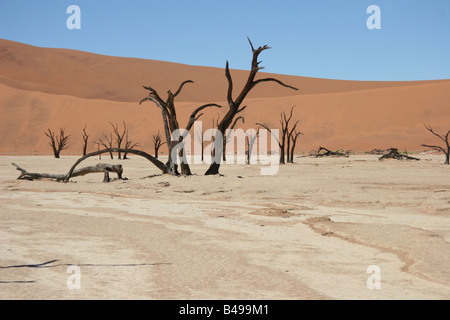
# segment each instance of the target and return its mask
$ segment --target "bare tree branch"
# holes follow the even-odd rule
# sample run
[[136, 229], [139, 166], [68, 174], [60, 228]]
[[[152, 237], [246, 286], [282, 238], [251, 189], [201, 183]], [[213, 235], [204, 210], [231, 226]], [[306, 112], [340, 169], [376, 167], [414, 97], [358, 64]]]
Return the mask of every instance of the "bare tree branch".
[[176, 97], [181, 91], [184, 85], [188, 83], [193, 83], [195, 82], [191, 80], [187, 80], [183, 82], [182, 82], [180, 86], [173, 96], [174, 97]]
[[233, 87], [233, 83], [229, 68], [229, 63], [230, 62], [226, 61], [226, 67], [225, 72], [226, 78], [228, 82], [227, 96], [227, 100], [230, 108], [233, 108], [234, 106], [234, 102], [232, 96]]
[[199, 116], [197, 116], [198, 112], [202, 111], [204, 109], [209, 107], [213, 107], [222, 108], [222, 106], [214, 103], [210, 103], [203, 105], [194, 110], [191, 115], [185, 128], [187, 132], [188, 131], [192, 128], [193, 123], [202, 115], [201, 113]]
[[425, 144], [421, 144], [421, 146], [429, 148], [436, 149], [445, 153], [445, 149], [441, 146], [429, 145]]
[[445, 135], [441, 135], [435, 132], [430, 125], [425, 125], [424, 123], [425, 128], [434, 135], [440, 139], [445, 143], [447, 149], [443, 149], [445, 148], [440, 146], [428, 145], [422, 144], [422, 146], [433, 148], [440, 150], [444, 153], [446, 158], [444, 164], [450, 165], [450, 143], [449, 139], [450, 131], [449, 129]]
[[288, 85], [277, 79], [273, 78], [262, 78], [264, 79], [259, 79], [253, 82], [253, 87], [260, 83], [265, 82], [275, 82], [283, 86], [294, 90], [298, 90], [298, 88]]

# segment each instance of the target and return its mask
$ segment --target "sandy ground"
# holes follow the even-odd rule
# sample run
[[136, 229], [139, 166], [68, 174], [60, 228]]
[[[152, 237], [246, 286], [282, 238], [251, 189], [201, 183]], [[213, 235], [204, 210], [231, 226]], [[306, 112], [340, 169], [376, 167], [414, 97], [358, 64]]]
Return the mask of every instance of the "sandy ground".
[[[194, 177], [165, 177], [145, 159], [133, 157], [129, 160], [89, 159], [82, 164], [121, 163], [124, 167], [124, 176], [130, 180], [102, 183], [103, 174], [92, 174], [64, 184], [50, 181], [16, 181], [19, 173], [10, 163], [15, 162], [31, 172], [66, 173], [77, 157], [64, 157], [58, 160], [51, 157], [0, 157], [0, 299], [450, 299], [450, 167], [443, 165], [444, 157], [440, 155], [419, 155], [421, 162], [381, 161], [375, 155], [353, 155], [348, 158], [321, 159], [297, 157], [296, 163], [283, 166], [275, 176], [261, 176], [259, 165], [224, 165], [221, 169], [222, 176], [203, 176], [206, 165], [191, 165]], [[78, 274], [80, 289], [68, 286]], [[374, 278], [379, 279], [380, 288], [368, 289]], [[368, 273], [369, 266], [376, 266], [381, 273]], [[73, 266], [78, 267], [79, 274], [70, 272]]]

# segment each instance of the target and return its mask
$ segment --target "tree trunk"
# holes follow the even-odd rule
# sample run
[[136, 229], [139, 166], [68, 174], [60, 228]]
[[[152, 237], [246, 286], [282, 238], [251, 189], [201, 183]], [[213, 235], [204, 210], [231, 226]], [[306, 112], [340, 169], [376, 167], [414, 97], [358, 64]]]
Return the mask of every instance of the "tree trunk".
[[215, 175], [219, 174], [220, 163], [212, 162], [214, 163], [211, 163], [205, 175]]
[[285, 152], [284, 143], [280, 148], [280, 158], [279, 163], [281, 164], [285, 164]]
[[299, 136], [303, 134], [302, 132], [297, 132], [294, 127], [290, 134], [290, 138], [292, 139], [292, 143], [290, 155], [290, 163], [294, 163], [294, 156], [297, 140]]
[[287, 136], [286, 156], [286, 160], [288, 164], [289, 163], [291, 162], [290, 159], [290, 148], [291, 140], [291, 136], [289, 133]]
[[290, 158], [289, 162], [292, 163], [294, 163], [294, 154], [296, 142], [296, 140], [295, 138], [292, 142], [292, 145], [290, 154]]

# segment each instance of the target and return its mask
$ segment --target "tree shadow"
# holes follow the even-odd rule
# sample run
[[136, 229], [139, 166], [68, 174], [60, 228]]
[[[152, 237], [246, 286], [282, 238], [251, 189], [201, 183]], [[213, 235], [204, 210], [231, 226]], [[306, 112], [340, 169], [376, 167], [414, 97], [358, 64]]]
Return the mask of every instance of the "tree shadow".
[[57, 261], [60, 261], [58, 260], [53, 260], [38, 264], [20, 265], [4, 266], [0, 266], [0, 269], [17, 268], [42, 268], [55, 267], [53, 266], [47, 266], [47, 265]]
[[64, 263], [54, 264], [52, 263], [57, 262], [60, 260], [52, 260], [39, 264], [12, 265], [10, 266], [0, 266], [0, 269], [17, 268], [51, 268], [63, 266], [68, 266], [91, 267], [126, 267], [145, 266], [168, 265], [172, 263], [136, 263], [102, 264], [72, 264]]
[[[63, 266], [93, 267], [127, 267], [148, 266], [166, 265], [170, 265], [173, 263], [129, 263], [107, 264], [72, 264], [64, 263], [52, 264], [60, 260], [51, 260], [46, 262], [38, 264], [10, 265], [12, 266], [0, 266], [0, 269], [21, 268], [53, 268]], [[16, 284], [20, 283], [22, 284], [31, 283], [36, 283], [35, 280], [26, 281], [18, 280], [6, 281], [0, 280], [0, 284]]]

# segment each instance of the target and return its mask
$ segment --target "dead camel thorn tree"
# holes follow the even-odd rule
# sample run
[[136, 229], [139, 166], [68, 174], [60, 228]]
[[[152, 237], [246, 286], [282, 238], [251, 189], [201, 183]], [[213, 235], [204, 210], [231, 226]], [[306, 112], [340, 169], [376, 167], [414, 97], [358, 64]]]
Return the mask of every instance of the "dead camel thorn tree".
[[292, 110], [293, 110], [295, 106], [292, 106], [290, 114], [289, 121], [287, 121], [285, 113], [284, 116], [283, 114], [284, 119], [287, 143], [286, 154], [286, 159], [288, 163], [294, 163], [294, 154], [298, 136], [304, 134], [300, 131], [297, 131], [297, 128], [299, 121], [296, 121], [291, 129], [289, 131], [289, 122], [292, 117]]
[[[227, 100], [229, 109], [218, 125], [218, 130], [223, 136], [228, 128], [232, 123], [235, 116], [246, 108], [246, 106], [241, 107], [241, 105], [248, 94], [256, 85], [265, 82], [274, 82], [291, 89], [298, 90], [298, 89], [282, 82], [274, 78], [264, 78], [255, 80], [258, 71], [264, 68], [259, 66], [261, 62], [257, 60], [262, 51], [264, 51], [271, 48], [269, 46], [265, 45], [256, 49], [248, 37], [248, 41], [251, 47], [253, 56], [252, 58], [251, 69], [246, 83], [237, 98], [233, 100], [233, 84], [228, 61], [226, 62], [225, 75], [228, 81]], [[223, 148], [214, 148], [219, 154], [216, 153], [211, 164], [205, 174], [206, 175], [212, 175], [219, 174], [220, 163], [222, 156]], [[219, 132], [214, 141], [219, 141], [220, 137]]]
[[445, 155], [446, 159], [444, 164], [449, 165], [450, 163], [450, 143], [449, 139], [450, 131], [449, 129], [445, 135], [436, 134], [430, 125], [425, 125], [425, 128], [434, 135], [436, 136], [444, 142], [446, 146], [446, 149], [443, 148], [445, 147], [439, 146], [422, 144], [422, 146], [435, 149], [442, 151]]
[[65, 129], [61, 128], [60, 127], [60, 131], [59, 135], [57, 135], [50, 129], [46, 132], [43, 133], [50, 139], [49, 144], [52, 148], [55, 158], [60, 158], [60, 152], [68, 148], [68, 141], [70, 136], [66, 136], [65, 133]]
[[87, 147], [89, 136], [86, 131], [87, 124], [86, 123], [82, 133], [83, 145], [83, 156], [86, 155], [87, 149]]
[[[116, 143], [118, 149], [121, 149], [121, 146], [124, 138], [127, 133], [127, 129], [125, 121], [123, 121], [123, 130], [121, 131], [119, 131], [119, 126], [118, 124], [114, 125], [114, 124], [110, 122], [110, 124], [113, 130], [114, 136]], [[122, 159], [122, 157], [121, 152], [118, 152], [118, 159]]]
[[152, 138], [154, 146], [154, 150], [155, 158], [158, 159], [159, 151], [160, 147], [167, 142], [163, 142], [162, 139], [160, 132], [158, 130], [158, 133], [153, 135], [152, 134]]
[[[140, 147], [141, 145], [137, 142], [135, 142], [129, 138], [129, 131], [127, 128], [125, 136], [125, 150], [135, 149], [136, 147]], [[127, 156], [129, 152], [127, 151], [125, 151], [123, 155], [123, 159], [128, 159], [128, 157]]]
[[[95, 142], [98, 146], [99, 151], [100, 150], [100, 146], [102, 146], [105, 148], [110, 150], [110, 149], [114, 147], [112, 145], [113, 141], [112, 132], [109, 137], [105, 134], [103, 134], [103, 139], [99, 139]], [[111, 160], [112, 159], [114, 159], [112, 151], [109, 152]]]
[[[285, 158], [287, 158], [287, 162], [293, 163], [293, 155], [298, 135], [302, 134], [301, 132], [297, 132], [296, 128], [299, 122], [300, 121], [295, 122], [292, 128], [289, 127], [293, 114], [293, 110], [295, 106], [291, 107], [289, 116], [288, 117], [284, 111], [281, 114], [280, 124], [282, 128], [281, 131], [281, 137], [277, 137], [273, 134], [271, 129], [265, 122], [256, 124], [265, 129], [271, 133], [276, 139], [278, 143], [280, 150], [280, 157], [279, 164], [286, 164]], [[292, 141], [292, 148], [291, 145], [291, 139]], [[295, 139], [293, 138], [295, 134]]]
[[304, 134], [301, 132], [294, 129], [296, 128], [293, 128], [289, 134], [288, 139], [292, 140], [292, 144], [291, 146], [289, 158], [288, 162], [290, 163], [294, 163], [294, 153], [296, 146], [298, 137]]
[[[181, 165], [181, 174], [188, 175], [192, 174], [187, 161], [184, 161], [186, 155], [183, 152], [183, 141], [192, 127], [195, 121], [199, 119], [203, 113], [197, 114], [202, 110], [209, 107], [216, 107], [220, 108], [223, 106], [213, 103], [204, 104], [193, 111], [186, 126], [183, 134], [180, 134], [180, 128], [176, 113], [175, 103], [175, 99], [185, 85], [194, 82], [191, 80], [187, 80], [182, 82], [176, 92], [174, 93], [169, 89], [167, 93], [167, 99], [163, 100], [157, 92], [156, 90], [148, 86], [142, 86], [149, 91], [148, 96], [142, 99], [139, 103], [140, 104], [147, 100], [151, 101], [161, 110], [167, 146], [169, 150], [168, 159], [166, 166], [167, 172], [172, 175], [179, 175], [176, 154], [182, 158]], [[173, 137], [176, 140], [172, 140]]]

